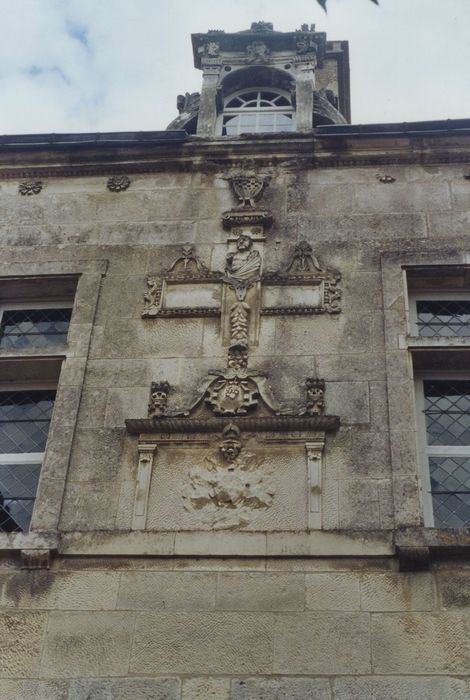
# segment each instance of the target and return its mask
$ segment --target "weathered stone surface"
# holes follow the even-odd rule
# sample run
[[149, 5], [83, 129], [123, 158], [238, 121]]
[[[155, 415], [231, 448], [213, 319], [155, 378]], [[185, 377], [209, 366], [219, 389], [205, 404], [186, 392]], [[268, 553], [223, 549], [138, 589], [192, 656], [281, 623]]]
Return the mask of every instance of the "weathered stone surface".
[[47, 615], [40, 612], [23, 612], [21, 613], [8, 613], [0, 615], [0, 678], [30, 678], [38, 676], [42, 652], [43, 637], [47, 621]]
[[24, 680], [0, 680], [0, 697], [10, 700], [70, 700], [69, 689], [68, 683], [60, 681], [42, 681], [34, 680], [30, 681]]
[[283, 611], [303, 610], [305, 603], [304, 576], [296, 574], [289, 575], [260, 573], [244, 574], [221, 573], [218, 577], [216, 604], [217, 609], [233, 610]]
[[115, 680], [71, 680], [68, 700], [180, 700], [181, 694], [181, 686], [179, 678], [130, 678]]
[[381, 613], [373, 615], [371, 631], [372, 647], [372, 662], [375, 673], [382, 674], [392, 673], [399, 674], [415, 673], [417, 668], [422, 673], [460, 674], [467, 673], [470, 662], [467, 635], [462, 617], [456, 614], [443, 615], [420, 612], [403, 614], [395, 613]]
[[361, 579], [361, 609], [378, 612], [383, 611], [395, 611], [408, 610], [412, 611], [431, 610], [436, 606], [433, 577], [430, 573], [417, 572], [412, 574], [403, 573], [378, 575], [374, 574], [364, 574]]
[[207, 573], [137, 572], [123, 572], [121, 578], [117, 607], [119, 609], [137, 610], [141, 609], [158, 610], [172, 609], [177, 610], [206, 610], [214, 608], [216, 584], [216, 575]]
[[274, 649], [274, 674], [330, 674], [332, 669], [332, 661], [334, 658], [342, 673], [370, 673], [369, 640], [369, 616], [364, 613], [319, 613], [306, 612], [279, 617], [276, 622]]
[[230, 691], [230, 679], [226, 678], [191, 678], [183, 681], [182, 694], [182, 700], [231, 700]]
[[465, 609], [470, 608], [470, 571], [466, 570], [449, 570], [438, 573], [437, 579], [440, 596], [441, 605], [445, 608], [453, 609], [454, 608], [460, 608]]
[[360, 593], [359, 576], [352, 573], [317, 573], [313, 574], [307, 574], [305, 578], [306, 592], [306, 608], [309, 610], [316, 610], [349, 611], [360, 610]]
[[82, 572], [22, 571], [12, 577], [6, 589], [6, 593], [10, 600], [20, 608], [52, 610], [91, 610], [114, 609], [116, 605], [120, 574], [112, 572]]
[[126, 676], [128, 672], [129, 658], [135, 616], [131, 613], [119, 612], [59, 612], [55, 611], [50, 613], [47, 636], [42, 661], [42, 675], [59, 678], [75, 677]]
[[449, 698], [449, 700], [467, 700], [470, 689], [469, 681], [455, 678], [431, 677], [426, 678], [391, 676], [392, 677], [360, 678], [337, 678], [333, 680], [334, 700], [351, 700], [351, 698], [363, 698], [369, 700], [443, 700]]
[[156, 667], [161, 673], [212, 674], [264, 673], [268, 674], [272, 671], [273, 617], [268, 613], [205, 612], [201, 613], [155, 613], [148, 612], [138, 614], [136, 623], [135, 636], [130, 666], [131, 673], [140, 674], [152, 673]]
[[327, 679], [291, 678], [265, 678], [249, 678], [241, 680], [232, 680], [231, 687], [232, 692], [231, 696], [231, 700], [330, 700], [331, 696], [330, 684]]

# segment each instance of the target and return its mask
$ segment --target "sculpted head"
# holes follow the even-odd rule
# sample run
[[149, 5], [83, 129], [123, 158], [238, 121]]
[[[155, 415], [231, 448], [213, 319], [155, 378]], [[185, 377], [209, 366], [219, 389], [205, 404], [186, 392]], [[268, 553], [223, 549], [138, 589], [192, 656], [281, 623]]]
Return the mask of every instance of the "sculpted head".
[[253, 242], [250, 236], [243, 234], [238, 237], [236, 244], [237, 250], [241, 252], [248, 250], [252, 247], [253, 243]]

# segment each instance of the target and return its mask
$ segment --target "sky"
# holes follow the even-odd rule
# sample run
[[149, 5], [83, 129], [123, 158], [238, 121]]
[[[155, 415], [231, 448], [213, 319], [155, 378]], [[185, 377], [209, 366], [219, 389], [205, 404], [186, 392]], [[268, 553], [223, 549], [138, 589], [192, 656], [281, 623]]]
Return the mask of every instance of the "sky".
[[328, 15], [312, 0], [132, 0], [0, 0], [2, 35], [0, 46], [0, 134], [163, 130], [176, 115], [176, 94], [200, 90], [201, 73], [193, 67], [190, 34], [215, 29], [233, 32], [248, 29], [253, 21], [269, 21], [277, 31], [293, 31], [304, 23], [315, 23], [317, 31], [325, 31], [329, 40], [348, 40], [350, 45], [352, 113], [352, 123], [388, 122], [470, 117], [470, 0], [380, 0], [380, 8], [366, 0], [328, 0]]

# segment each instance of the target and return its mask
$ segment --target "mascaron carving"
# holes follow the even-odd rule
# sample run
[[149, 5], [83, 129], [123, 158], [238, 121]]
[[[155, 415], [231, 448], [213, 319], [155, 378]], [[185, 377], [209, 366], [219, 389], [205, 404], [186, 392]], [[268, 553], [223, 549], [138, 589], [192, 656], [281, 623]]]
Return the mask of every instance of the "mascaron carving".
[[148, 414], [149, 418], [157, 418], [165, 415], [167, 408], [167, 403], [170, 386], [166, 380], [162, 382], [153, 382], [151, 385], [150, 399], [148, 407]]
[[19, 184], [18, 190], [21, 195], [25, 196], [29, 196], [34, 195], [40, 193], [43, 188], [43, 182], [38, 180], [31, 181], [26, 181]]
[[222, 433], [223, 440], [219, 445], [220, 456], [215, 457], [208, 452], [204, 457], [201, 464], [190, 469], [187, 483], [182, 494], [187, 511], [202, 511], [202, 522], [216, 529], [229, 529], [247, 526], [253, 518], [253, 510], [270, 508], [273, 502], [274, 491], [270, 483], [268, 470], [260, 468], [260, 462], [254, 454], [243, 449], [239, 427], [233, 424], [227, 424]]
[[112, 176], [108, 179], [107, 184], [107, 188], [112, 192], [119, 192], [127, 190], [129, 187], [131, 182], [130, 178], [126, 175], [115, 175], [117, 176]]

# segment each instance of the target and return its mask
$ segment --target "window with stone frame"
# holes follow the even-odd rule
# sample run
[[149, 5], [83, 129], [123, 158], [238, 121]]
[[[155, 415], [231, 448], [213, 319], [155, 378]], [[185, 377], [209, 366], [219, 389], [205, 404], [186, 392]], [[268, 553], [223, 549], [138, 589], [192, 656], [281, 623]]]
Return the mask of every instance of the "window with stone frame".
[[458, 528], [470, 526], [470, 372], [470, 277], [467, 269], [461, 267], [431, 268], [407, 270], [409, 310], [409, 338], [414, 370], [418, 436], [421, 471], [420, 477], [425, 525], [438, 528]]
[[287, 91], [270, 88], [246, 88], [227, 97], [224, 103], [223, 113], [220, 119], [219, 132], [224, 136], [238, 136], [244, 133], [260, 133], [289, 132], [295, 130], [295, 112], [290, 95]]
[[0, 279], [0, 532], [25, 532], [29, 530], [50, 426], [63, 356], [56, 355], [65, 348], [78, 276], [14, 277]]

